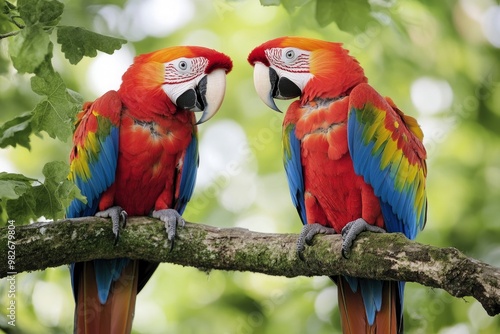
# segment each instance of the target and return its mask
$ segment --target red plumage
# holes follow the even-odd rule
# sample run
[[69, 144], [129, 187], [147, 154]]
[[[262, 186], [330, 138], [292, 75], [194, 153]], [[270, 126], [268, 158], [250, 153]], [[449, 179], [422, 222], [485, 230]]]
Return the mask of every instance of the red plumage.
[[142, 118], [139, 124], [135, 116], [127, 109], [123, 111], [120, 132], [120, 144], [121, 148], [119, 153], [115, 184], [103, 194], [99, 206], [99, 210], [103, 210], [111, 206], [111, 204], [120, 206], [126, 210], [128, 214], [133, 216], [148, 215], [152, 209], [158, 210], [173, 207], [176, 189], [179, 185], [180, 172], [177, 168], [191, 140], [192, 136], [196, 134], [195, 118], [193, 113], [181, 112], [170, 118], [156, 116], [146, 119]]
[[315, 223], [334, 228], [338, 234], [346, 224], [360, 217], [377, 226], [384, 227], [383, 219], [378, 199], [375, 195], [372, 187], [365, 182], [363, 178], [355, 173], [347, 142], [347, 115], [349, 99], [342, 99], [323, 107], [314, 105], [315, 109], [301, 107], [301, 103], [297, 101], [291, 104], [284, 118], [283, 128], [290, 124], [295, 125], [295, 134], [302, 143], [301, 148], [301, 159], [303, 167], [304, 187], [307, 191], [305, 195], [305, 201], [308, 223]]
[[[202, 121], [209, 119], [219, 108], [224, 95], [226, 74], [231, 70], [232, 64], [228, 57], [214, 50], [201, 47], [183, 47], [168, 48], [136, 57], [135, 61], [125, 73], [119, 90], [108, 92], [93, 102], [86, 103], [78, 118], [71, 155], [70, 179], [74, 180], [87, 200], [87, 204], [74, 200], [68, 209], [67, 217], [76, 217], [98, 214], [112, 219], [116, 243], [119, 233], [120, 218], [124, 215], [137, 216], [153, 215], [163, 221], [172, 247], [177, 224], [183, 224], [182, 214], [194, 188], [198, 158], [197, 122], [193, 111], [203, 111]], [[135, 306], [136, 295], [146, 283], [158, 265], [143, 260], [111, 259], [76, 263], [71, 266], [73, 288], [76, 302], [75, 315], [75, 333], [130, 333]]]
[[[403, 114], [390, 99], [382, 97], [370, 86], [359, 63], [338, 43], [298, 37], [282, 37], [263, 43], [250, 53], [248, 60], [254, 67], [254, 82], [257, 93], [270, 108], [278, 110], [273, 98], [286, 99], [299, 97], [287, 110], [283, 123], [284, 162], [293, 201], [305, 226], [298, 241], [298, 252], [301, 257], [305, 243], [317, 233], [343, 233], [343, 255], [361, 230], [400, 232], [413, 239], [425, 223], [426, 208], [425, 183], [426, 170], [425, 151], [422, 142], [423, 135], [415, 119]], [[402, 329], [402, 306], [404, 282], [386, 282], [350, 277], [334, 277], [339, 289], [339, 303], [343, 333], [399, 333]]]

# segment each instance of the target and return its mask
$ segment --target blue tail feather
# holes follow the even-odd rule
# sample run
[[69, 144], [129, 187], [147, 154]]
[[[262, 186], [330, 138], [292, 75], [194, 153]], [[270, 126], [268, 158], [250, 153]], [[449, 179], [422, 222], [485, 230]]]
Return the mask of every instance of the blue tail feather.
[[129, 262], [129, 259], [121, 258], [122, 259], [102, 260], [94, 260], [94, 266], [99, 299], [102, 304], [106, 303], [111, 287], [112, 282], [118, 280], [123, 270]]

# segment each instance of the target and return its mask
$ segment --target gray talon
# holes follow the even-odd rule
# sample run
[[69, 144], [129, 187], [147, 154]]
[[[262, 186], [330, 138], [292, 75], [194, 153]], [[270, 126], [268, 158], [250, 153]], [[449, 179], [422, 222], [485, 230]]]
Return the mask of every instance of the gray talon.
[[185, 225], [185, 221], [181, 215], [177, 211], [173, 209], [165, 209], [161, 210], [157, 210], [153, 211], [152, 216], [159, 219], [165, 223], [165, 227], [167, 234], [167, 238], [170, 243], [170, 251], [172, 251], [174, 244], [174, 239], [177, 233], [177, 226], [184, 227]]
[[121, 227], [124, 228], [126, 227], [128, 215], [126, 211], [124, 210], [123, 209], [120, 213], [120, 215], [122, 223]]
[[372, 225], [366, 222], [362, 217], [345, 225], [341, 232], [343, 241], [342, 242], [342, 256], [347, 259], [352, 246], [354, 241], [361, 232], [367, 231], [377, 233], [385, 233], [386, 231], [382, 228]]
[[297, 241], [297, 254], [300, 259], [304, 261], [303, 251], [305, 250], [305, 245], [311, 245], [313, 239], [315, 235], [320, 234], [337, 234], [333, 228], [327, 227], [317, 223], [313, 224], [308, 224], [304, 225]]
[[104, 218], [111, 218], [112, 222], [112, 231], [115, 236], [115, 240], [114, 245], [118, 243], [120, 233], [120, 229], [125, 228], [128, 216], [127, 212], [119, 206], [114, 206], [104, 210], [96, 213], [94, 216]]

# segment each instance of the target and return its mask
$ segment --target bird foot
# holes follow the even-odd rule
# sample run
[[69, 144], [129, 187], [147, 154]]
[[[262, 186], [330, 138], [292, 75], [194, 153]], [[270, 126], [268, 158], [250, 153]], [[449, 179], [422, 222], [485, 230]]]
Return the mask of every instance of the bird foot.
[[308, 224], [304, 225], [297, 241], [297, 254], [300, 259], [304, 261], [303, 251], [305, 250], [305, 245], [311, 245], [313, 239], [315, 235], [320, 234], [337, 234], [333, 228], [327, 227], [317, 223], [313, 224]]
[[363, 218], [359, 218], [345, 225], [341, 232], [342, 236], [342, 256], [347, 259], [352, 247], [353, 243], [360, 233], [367, 231], [377, 233], [385, 233], [386, 231], [382, 228], [372, 225], [366, 222]]
[[174, 239], [176, 235], [177, 227], [179, 225], [184, 228], [185, 224], [185, 221], [181, 215], [177, 211], [173, 209], [165, 209], [161, 210], [153, 210], [152, 216], [159, 219], [165, 223], [165, 227], [167, 234], [167, 238], [170, 243], [170, 251], [172, 251], [174, 244]]
[[114, 206], [104, 210], [96, 213], [94, 216], [104, 218], [111, 218], [112, 222], [112, 231], [115, 236], [115, 240], [114, 245], [118, 243], [120, 233], [120, 229], [125, 228], [128, 215], [126, 211], [119, 206]]

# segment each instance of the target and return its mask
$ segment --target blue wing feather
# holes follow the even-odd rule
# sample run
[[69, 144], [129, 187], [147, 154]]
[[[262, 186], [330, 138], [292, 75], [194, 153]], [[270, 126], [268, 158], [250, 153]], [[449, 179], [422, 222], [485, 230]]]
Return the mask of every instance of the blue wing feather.
[[303, 224], [307, 224], [306, 210], [305, 209], [303, 173], [300, 150], [300, 142], [295, 133], [295, 125], [288, 125], [283, 134], [284, 156], [283, 154], [284, 165], [288, 181], [289, 188], [293, 203], [297, 210]]
[[[114, 183], [115, 179], [119, 148], [119, 124], [114, 124], [108, 119], [98, 113], [94, 114], [93, 110], [102, 107], [107, 108], [107, 112], [118, 116], [121, 111], [121, 103], [116, 103], [118, 98], [115, 92], [109, 92], [97, 100], [85, 110], [82, 118], [87, 121], [80, 121], [74, 135], [82, 137], [83, 146], [76, 148], [77, 152], [71, 163], [71, 177], [87, 200], [87, 204], [75, 198], [70, 204], [66, 212], [67, 218], [74, 218], [94, 215], [98, 210], [99, 201], [103, 193]], [[110, 260], [93, 260], [99, 299], [103, 305], [107, 300], [112, 282], [118, 279], [123, 269], [128, 263], [129, 259], [114, 259]], [[75, 271], [77, 263], [72, 263], [70, 267], [71, 279], [75, 301], [77, 296], [77, 275]], [[88, 118], [96, 118], [91, 121], [97, 122], [98, 128], [91, 134], [87, 126]], [[88, 172], [82, 168], [85, 164], [88, 168]], [[105, 103], [110, 101], [115, 103]]]
[[198, 145], [198, 140], [196, 134], [193, 134], [190, 143], [187, 148], [185, 153], [184, 158], [182, 165], [181, 178], [179, 188], [179, 193], [178, 197], [176, 201], [175, 209], [182, 215], [188, 202], [192, 196], [196, 180], [197, 170], [199, 164]]
[[114, 126], [110, 128], [110, 132], [106, 137], [99, 141], [100, 145], [96, 159], [87, 163], [90, 173], [89, 177], [85, 176], [73, 171], [73, 179], [83, 195], [87, 198], [87, 204], [75, 198], [67, 209], [66, 216], [69, 218], [81, 217], [93, 215], [97, 212], [97, 208], [99, 200], [103, 192], [111, 186], [114, 182], [118, 156], [119, 136], [119, 128]]
[[[379, 199], [385, 227], [388, 232], [403, 232], [409, 239], [414, 239], [420, 229], [424, 227], [425, 213], [421, 212], [417, 214], [420, 208], [416, 202], [417, 191], [422, 191], [419, 182], [423, 181], [417, 177], [413, 182], [407, 180], [411, 168], [417, 168], [408, 164], [404, 152], [394, 149], [394, 142], [393, 133], [386, 128], [386, 117], [390, 117], [388, 123], [396, 129], [406, 126], [403, 116], [398, 115], [388, 102], [367, 84], [362, 84], [352, 90], [350, 97], [351, 104], [348, 116], [348, 141], [349, 151], [353, 162], [355, 173], [362, 176], [366, 182], [372, 186], [375, 194]], [[377, 312], [381, 308], [383, 285], [381, 281], [351, 278], [347, 278], [352, 290], [356, 291], [359, 287], [362, 295], [368, 321], [373, 324]], [[399, 292], [399, 316], [402, 315], [404, 282], [398, 282]], [[416, 136], [407, 129], [403, 136], [407, 137]], [[416, 151], [423, 150], [423, 146], [410, 147]], [[425, 151], [418, 157], [425, 159]], [[425, 162], [421, 164], [425, 167]], [[425, 191], [423, 195], [425, 200]], [[411, 145], [408, 141], [407, 145]]]
[[[375, 195], [379, 197], [381, 205], [386, 207], [383, 212], [385, 227], [388, 232], [402, 232], [410, 239], [414, 239], [418, 230], [424, 227], [425, 215], [421, 213], [416, 201], [417, 189], [422, 186], [418, 177], [411, 183], [405, 179], [409, 171], [403, 169], [403, 159], [408, 159], [400, 151], [389, 157], [390, 164], [384, 166], [382, 161], [384, 150], [388, 150], [387, 145], [392, 139], [389, 131], [385, 127], [383, 120], [375, 119], [379, 113], [385, 113], [399, 120], [403, 128], [404, 122], [384, 99], [378, 95], [385, 109], [378, 109], [367, 100], [363, 109], [351, 107], [348, 118], [348, 145], [356, 174], [363, 176], [366, 182], [373, 187]], [[367, 138], [364, 133], [371, 127], [378, 127], [384, 130], [374, 131], [373, 138]], [[358, 92], [354, 89], [350, 98]], [[368, 85], [364, 85], [365, 95]], [[375, 147], [377, 141], [379, 147]], [[375, 91], [370, 87], [372, 93]], [[414, 166], [409, 168], [418, 168]], [[417, 220], [417, 212], [419, 217]]]

